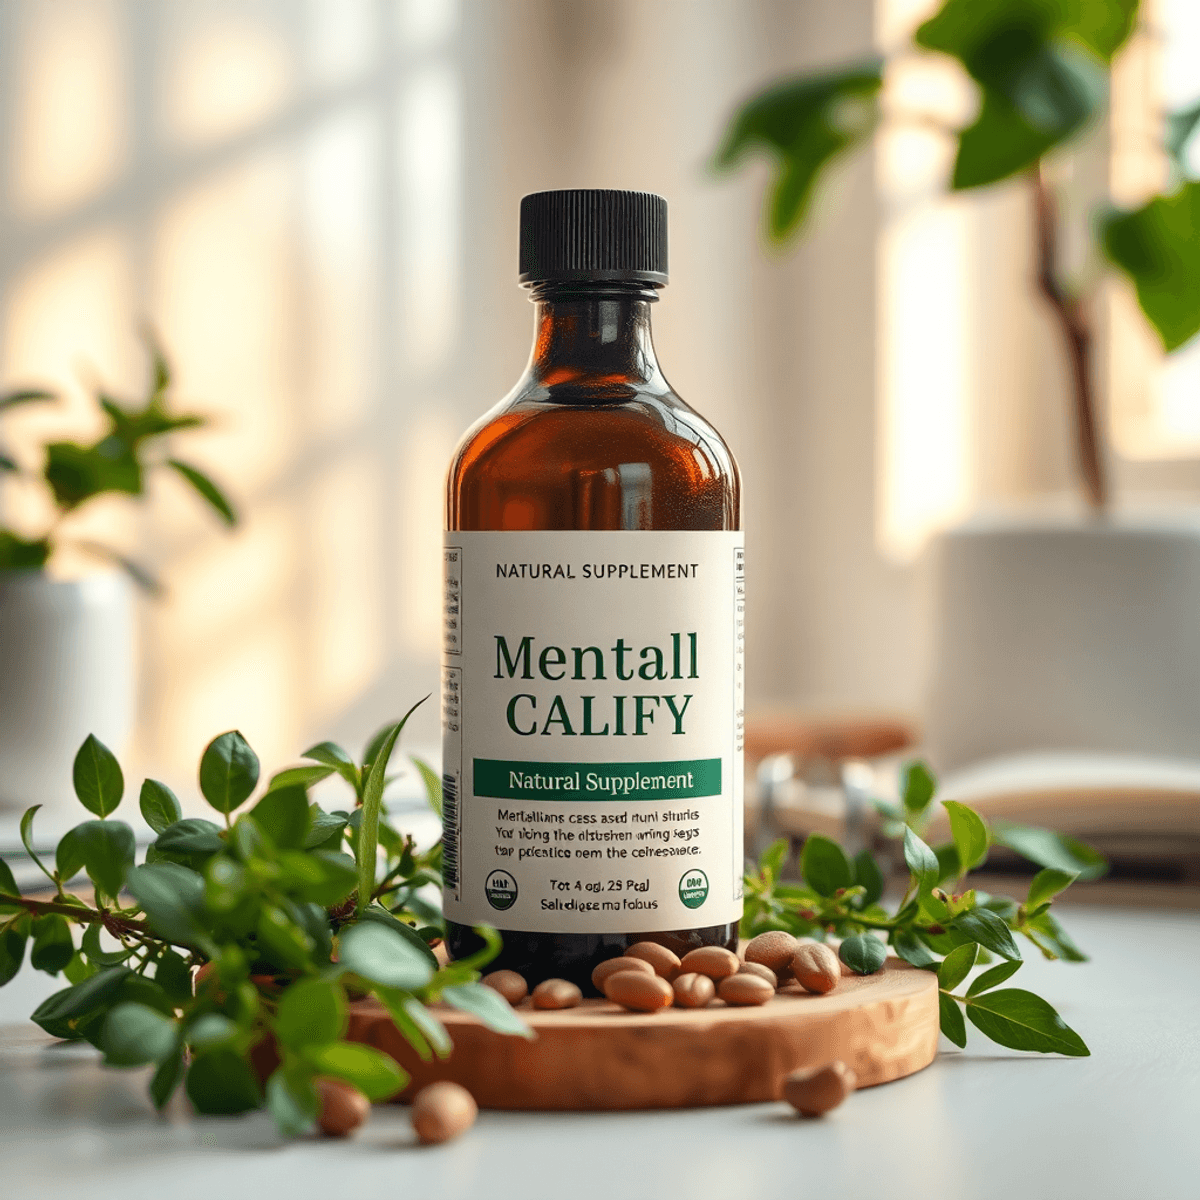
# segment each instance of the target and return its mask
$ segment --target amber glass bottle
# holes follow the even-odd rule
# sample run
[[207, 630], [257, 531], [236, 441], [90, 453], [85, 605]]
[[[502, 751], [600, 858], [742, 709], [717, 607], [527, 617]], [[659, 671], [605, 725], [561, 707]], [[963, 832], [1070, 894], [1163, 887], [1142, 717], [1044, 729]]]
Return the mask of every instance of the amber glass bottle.
[[736, 463], [721, 436], [673, 392], [659, 367], [651, 336], [650, 309], [666, 279], [666, 201], [649, 194], [595, 190], [527, 195], [521, 209], [521, 277], [537, 307], [530, 365], [512, 393], [465, 434], [449, 470], [446, 514], [447, 624], [444, 674], [446, 905], [450, 954], [459, 958], [480, 944], [471, 926], [483, 920], [501, 929], [505, 948], [492, 968], [508, 967], [535, 981], [558, 975], [586, 985], [593, 966], [639, 940], [656, 940], [681, 954], [701, 944], [736, 945], [741, 863], [741, 594], [740, 487]]

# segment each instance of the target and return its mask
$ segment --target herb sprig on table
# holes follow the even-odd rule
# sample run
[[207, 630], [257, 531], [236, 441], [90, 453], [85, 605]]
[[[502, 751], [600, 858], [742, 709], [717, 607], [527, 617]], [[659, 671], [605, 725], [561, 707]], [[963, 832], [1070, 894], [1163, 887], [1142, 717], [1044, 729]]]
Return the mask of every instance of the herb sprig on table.
[[[251, 808], [240, 813], [259, 783], [259, 760], [240, 732], [226, 732], [210, 742], [199, 764], [199, 788], [222, 822], [183, 817], [177, 798], [165, 784], [147, 779], [139, 792], [141, 813], [158, 837], [136, 865], [134, 829], [112, 816], [125, 794], [124, 775], [114, 755], [93, 736], [83, 744], [73, 765], [76, 796], [95, 817], [68, 831], [44, 860], [34, 852], [35, 805], [21, 819], [21, 840], [49, 883], [46, 894], [22, 895], [8, 866], [0, 859], [0, 986], [10, 981], [22, 965], [28, 944], [30, 965], [69, 982], [34, 1011], [33, 1020], [52, 1036], [94, 1043], [113, 1067], [154, 1066], [150, 1095], [161, 1109], [181, 1084], [198, 1112], [235, 1113], [267, 1106], [284, 1134], [297, 1135], [312, 1127], [318, 1115], [317, 1078], [341, 1079], [375, 1101], [401, 1091], [408, 1076], [389, 1055], [347, 1039], [350, 1000], [369, 995], [381, 1002], [416, 1053], [424, 1060], [448, 1055], [451, 1040], [428, 1004], [438, 1000], [474, 1014], [499, 1032], [529, 1037], [529, 1030], [498, 993], [479, 984], [480, 969], [500, 948], [496, 931], [479, 926], [486, 947], [473, 957], [442, 967], [430, 947], [443, 933], [439, 911], [419, 896], [421, 887], [440, 884], [441, 844], [424, 851], [388, 822], [382, 803], [388, 765], [406, 718], [378, 731], [359, 764], [332, 741], [305, 751], [306, 764], [276, 774]], [[347, 783], [355, 801], [347, 810], [327, 812], [308, 799], [307, 787], [335, 774]], [[440, 781], [430, 768], [414, 759], [434, 809], [440, 808]], [[67, 889], [83, 871], [95, 890], [89, 901]]]
[[[934, 815], [935, 778], [922, 763], [912, 763], [904, 771], [901, 804], [876, 801], [884, 836], [897, 844], [909, 873], [906, 889], [893, 911], [883, 905], [885, 875], [874, 855], [865, 850], [851, 859], [836, 841], [816, 833], [806, 839], [798, 859], [802, 883], [787, 882], [782, 875], [791, 845], [785, 838], [775, 842], [746, 876], [742, 936], [748, 938], [774, 928], [824, 941], [829, 935], [840, 938], [839, 957], [855, 972], [868, 975], [882, 968], [889, 946], [901, 959], [938, 975], [941, 1030], [956, 1046], [966, 1046], [966, 1019], [990, 1039], [1013, 1049], [1087, 1056], [1087, 1046], [1044, 999], [1024, 989], [1002, 987], [1023, 965], [1017, 936], [1033, 944], [1047, 958], [1081, 963], [1085, 958], [1051, 912], [1052, 900], [1078, 879], [1096, 878], [1107, 869], [1098, 852], [1074, 839], [1036, 827], [997, 822], [990, 825], [967, 804], [944, 802], [952, 840], [932, 847], [922, 837]], [[983, 892], [967, 886], [968, 874], [985, 864], [991, 847], [998, 843], [1044, 868], [1033, 877], [1023, 901]], [[960, 990], [973, 967], [998, 961]]]

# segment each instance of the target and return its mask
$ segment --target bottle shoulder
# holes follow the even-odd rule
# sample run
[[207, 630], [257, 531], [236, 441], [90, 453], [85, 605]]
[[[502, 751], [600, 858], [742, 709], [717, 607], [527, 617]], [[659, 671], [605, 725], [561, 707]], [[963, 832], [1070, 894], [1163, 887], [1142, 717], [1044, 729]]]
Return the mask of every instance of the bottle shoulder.
[[[457, 449], [450, 467], [447, 516], [451, 528], [740, 528], [740, 481], [733, 453], [713, 425], [670, 390], [622, 386], [620, 397], [567, 396], [526, 380], [466, 432]], [[513, 524], [524, 503], [530, 523]], [[635, 504], [630, 498], [639, 491], [643, 500]]]

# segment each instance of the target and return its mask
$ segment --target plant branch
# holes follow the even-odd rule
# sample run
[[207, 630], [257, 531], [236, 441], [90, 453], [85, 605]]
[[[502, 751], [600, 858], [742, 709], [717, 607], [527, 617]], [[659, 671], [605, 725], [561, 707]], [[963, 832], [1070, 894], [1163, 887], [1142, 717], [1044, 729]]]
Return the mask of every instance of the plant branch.
[[1058, 253], [1058, 218], [1056, 201], [1045, 175], [1043, 166], [1039, 162], [1031, 172], [1034, 202], [1038, 289], [1049, 304], [1060, 327], [1068, 353], [1073, 398], [1075, 443], [1078, 466], [1089, 506], [1096, 512], [1103, 512], [1109, 505], [1109, 491], [1106, 468], [1100, 447], [1092, 371], [1093, 337], [1079, 298], [1069, 294], [1059, 280], [1056, 269]]
[[159, 938], [145, 920], [121, 916], [104, 910], [78, 905], [38, 900], [28, 897], [0, 892], [0, 906], [9, 905], [22, 907], [32, 916], [36, 917], [53, 914], [64, 915], [79, 922], [91, 924], [100, 923], [115, 936], [125, 933], [137, 932]]

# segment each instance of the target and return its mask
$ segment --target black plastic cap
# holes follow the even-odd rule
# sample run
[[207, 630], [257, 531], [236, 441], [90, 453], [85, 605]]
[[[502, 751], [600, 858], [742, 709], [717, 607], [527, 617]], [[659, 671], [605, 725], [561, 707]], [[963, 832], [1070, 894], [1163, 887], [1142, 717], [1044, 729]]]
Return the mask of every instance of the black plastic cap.
[[661, 286], [668, 282], [667, 233], [667, 204], [664, 198], [650, 193], [602, 189], [581, 189], [533, 193], [522, 198], [520, 209], [520, 231], [519, 280], [524, 284], [561, 281], [629, 281]]

